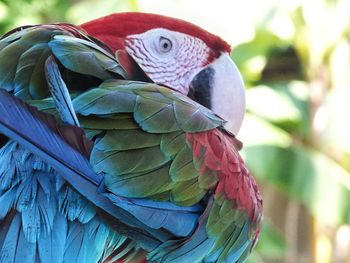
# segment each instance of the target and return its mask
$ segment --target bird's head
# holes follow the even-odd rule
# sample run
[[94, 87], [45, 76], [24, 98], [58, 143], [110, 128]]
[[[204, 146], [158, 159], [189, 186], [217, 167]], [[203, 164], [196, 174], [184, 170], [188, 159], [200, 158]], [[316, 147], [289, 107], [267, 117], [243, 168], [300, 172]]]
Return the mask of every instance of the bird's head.
[[243, 83], [239, 72], [229, 55], [231, 48], [225, 41], [199, 27], [185, 21], [160, 15], [141, 13], [118, 13], [94, 20], [81, 25], [87, 33], [102, 41], [110, 47], [126, 70], [131, 75], [136, 75], [139, 69], [152, 81], [158, 84], [165, 85], [186, 95], [208, 108], [227, 121], [226, 129], [237, 135], [242, 123], [245, 111], [245, 96]]

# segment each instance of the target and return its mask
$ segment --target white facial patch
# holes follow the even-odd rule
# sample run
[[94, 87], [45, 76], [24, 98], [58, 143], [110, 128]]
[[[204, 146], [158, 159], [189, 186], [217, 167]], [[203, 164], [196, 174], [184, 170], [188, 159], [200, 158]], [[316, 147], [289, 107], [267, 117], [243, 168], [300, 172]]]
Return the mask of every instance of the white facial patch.
[[189, 84], [193, 78], [208, 62], [210, 50], [203, 41], [195, 37], [186, 34], [158, 28], [150, 30], [144, 33], [130, 36], [126, 38], [126, 51], [136, 62], [148, 77], [157, 84], [165, 85], [182, 93], [187, 95], [189, 90]]

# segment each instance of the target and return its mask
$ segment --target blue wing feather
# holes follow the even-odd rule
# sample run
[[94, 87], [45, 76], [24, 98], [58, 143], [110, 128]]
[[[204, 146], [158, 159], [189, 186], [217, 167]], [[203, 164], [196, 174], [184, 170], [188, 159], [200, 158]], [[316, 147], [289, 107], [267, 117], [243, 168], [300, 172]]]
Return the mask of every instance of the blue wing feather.
[[1, 220], [8, 214], [10, 210], [13, 206], [15, 202], [15, 191], [14, 187], [3, 192], [0, 197], [0, 220]]
[[80, 153], [69, 145], [56, 133], [45, 124], [53, 120], [48, 120], [47, 114], [40, 113], [25, 104], [3, 90], [0, 90], [0, 131], [6, 135], [22, 144], [31, 151], [42, 158], [56, 169], [79, 193], [108, 214], [124, 223], [117, 225], [123, 232], [126, 224], [130, 227], [137, 227], [137, 231], [132, 233], [132, 238], [138, 240], [143, 247], [151, 249], [158, 245], [163, 241], [167, 240], [172, 236], [168, 233], [151, 228], [138, 220], [126, 211], [115, 206], [108, 198], [97, 192], [98, 187], [104, 177], [95, 174], [86, 158]]
[[198, 224], [198, 220], [204, 209], [201, 205], [195, 205], [187, 207], [176, 205], [170, 202], [162, 202], [152, 201], [148, 199], [125, 199], [112, 194], [106, 194], [112, 200], [114, 204], [126, 210], [138, 219], [146, 224], [150, 227], [156, 229], [164, 228], [176, 236], [183, 237], [190, 235], [194, 230]]
[[48, 84], [49, 89], [56, 106], [56, 108], [61, 118], [65, 123], [77, 126], [80, 126], [78, 119], [75, 113], [69, 92], [67, 87], [61, 76], [58, 66], [55, 62], [54, 58], [51, 55], [47, 60], [45, 64], [45, 73]]
[[16, 254], [14, 262], [29, 263], [35, 262], [36, 254], [36, 243], [34, 242], [30, 242], [25, 236], [25, 232], [24, 234], [23, 229], [20, 229], [18, 241], [16, 249]]
[[17, 245], [20, 234], [21, 228], [21, 219], [19, 214], [16, 214], [11, 222], [11, 223], [6, 234], [6, 236], [3, 243], [2, 242], [2, 246], [0, 254], [0, 261], [1, 263], [6, 262], [13, 262], [15, 258], [16, 254]]
[[66, 242], [64, 258], [63, 262], [77, 262], [82, 243], [83, 237], [83, 226], [80, 224], [70, 224]]
[[39, 256], [42, 262], [49, 263], [62, 262], [63, 258], [66, 241], [67, 233], [67, 220], [61, 213], [57, 213], [53, 222], [54, 226], [51, 232], [48, 233], [42, 229], [40, 237], [38, 241], [38, 248]]
[[85, 258], [84, 262], [91, 263], [99, 262], [98, 261], [102, 256], [104, 251], [104, 247], [110, 232], [110, 229], [103, 223], [99, 220], [95, 218], [95, 219], [90, 221], [88, 224], [84, 225], [82, 247], [79, 258]]

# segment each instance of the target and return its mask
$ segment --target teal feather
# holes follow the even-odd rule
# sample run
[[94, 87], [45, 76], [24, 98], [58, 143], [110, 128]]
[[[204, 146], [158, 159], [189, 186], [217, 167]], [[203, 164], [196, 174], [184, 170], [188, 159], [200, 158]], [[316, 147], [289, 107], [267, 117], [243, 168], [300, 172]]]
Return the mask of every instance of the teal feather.
[[34, 262], [36, 257], [36, 244], [32, 242], [31, 242], [27, 239], [23, 228], [19, 231], [19, 236], [17, 245], [16, 249], [14, 262], [17, 262], [30, 263]]
[[66, 185], [66, 186], [61, 188], [59, 192], [58, 200], [58, 204], [61, 213], [65, 215], [70, 221], [79, 220], [79, 222], [85, 223], [89, 221], [94, 217], [96, 213], [96, 209], [95, 209], [80, 195], [77, 192]]
[[50, 54], [49, 46], [45, 43], [41, 43], [43, 44], [38, 44], [31, 47], [23, 53], [19, 59], [18, 64], [16, 70], [14, 81], [15, 85], [14, 88], [14, 92], [18, 97], [23, 99], [38, 98], [45, 98], [48, 94], [47, 85], [45, 80], [44, 69], [42, 66], [47, 58]]
[[19, 241], [20, 236], [22, 235], [21, 232], [21, 219], [19, 214], [15, 215], [9, 227], [8, 227], [6, 235], [4, 241], [3, 241], [0, 253], [0, 262], [14, 262], [16, 255], [17, 245]]
[[50, 48], [57, 59], [68, 69], [75, 72], [96, 77], [104, 80], [121, 77], [126, 77], [126, 74], [117, 61], [112, 57], [100, 51], [96, 44], [97, 49], [91, 49], [91, 43], [85, 40], [74, 38], [67, 36], [56, 36], [49, 43]]
[[166, 156], [161, 153], [158, 146], [149, 147], [140, 149], [134, 149], [126, 151], [122, 151], [102, 152], [94, 148], [90, 159], [96, 173], [102, 171], [114, 175], [121, 175], [131, 173], [137, 173], [150, 171], [156, 168], [161, 167], [166, 164], [169, 160]]
[[175, 242], [169, 241], [161, 245], [160, 247], [148, 254], [148, 260], [152, 262], [156, 262], [160, 261], [172, 263], [185, 262], [189, 259], [193, 262], [197, 263], [202, 262], [208, 252], [215, 242], [215, 238], [208, 238], [205, 230], [205, 226], [200, 224], [192, 236], [185, 242], [181, 244]]
[[181, 132], [167, 133], [162, 135], [162, 137], [160, 147], [161, 151], [165, 154], [170, 158], [174, 159], [178, 152], [185, 147], [184, 142], [186, 142], [186, 137], [185, 139], [186, 134], [180, 131]]
[[80, 126], [78, 119], [75, 113], [70, 95], [67, 87], [61, 76], [58, 66], [54, 60], [53, 57], [49, 57], [46, 61], [45, 66], [45, 73], [48, 84], [49, 89], [56, 106], [58, 112], [62, 121], [66, 123], [71, 125]]
[[5, 217], [10, 211], [14, 205], [16, 199], [15, 196], [16, 188], [11, 188], [5, 191], [2, 191], [0, 198], [0, 220], [4, 219]]
[[68, 226], [66, 218], [60, 213], [56, 213], [55, 218], [53, 223], [54, 227], [51, 232], [46, 232], [42, 229], [37, 243], [40, 260], [43, 262], [49, 263], [62, 262], [64, 254], [67, 234], [67, 228]]
[[181, 182], [188, 181], [188, 180], [196, 178], [197, 179], [200, 174], [198, 170], [195, 167], [193, 163], [193, 154], [192, 149], [189, 148], [185, 143], [180, 144], [185, 146], [178, 152], [171, 165], [169, 172], [169, 174], [171, 178], [174, 182]]
[[115, 130], [107, 131], [103, 137], [103, 138], [97, 141], [94, 146], [100, 151], [104, 151], [108, 152], [113, 151], [123, 151], [135, 149], [146, 148], [155, 146], [159, 145], [161, 140], [161, 136], [156, 134], [149, 134], [145, 132], [138, 129], [119, 130]]
[[166, 191], [172, 188], [172, 182], [167, 174], [169, 169], [169, 166], [163, 166], [153, 171], [144, 172], [140, 175], [130, 176], [125, 178], [123, 177], [114, 176], [107, 174], [105, 176], [105, 183], [107, 188], [112, 192], [121, 196], [133, 198], [140, 198], [145, 197]]

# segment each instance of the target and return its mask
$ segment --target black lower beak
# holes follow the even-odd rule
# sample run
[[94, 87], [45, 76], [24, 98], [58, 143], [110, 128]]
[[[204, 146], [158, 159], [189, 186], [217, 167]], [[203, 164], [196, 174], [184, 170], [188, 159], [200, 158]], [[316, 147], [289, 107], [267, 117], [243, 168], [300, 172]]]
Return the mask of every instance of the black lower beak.
[[215, 74], [215, 70], [211, 67], [207, 67], [198, 73], [194, 78], [190, 84], [190, 88], [189, 90], [188, 97], [189, 97], [198, 103], [199, 103], [209, 109], [211, 109], [212, 103], [211, 99], [212, 95], [213, 85], [213, 78]]

